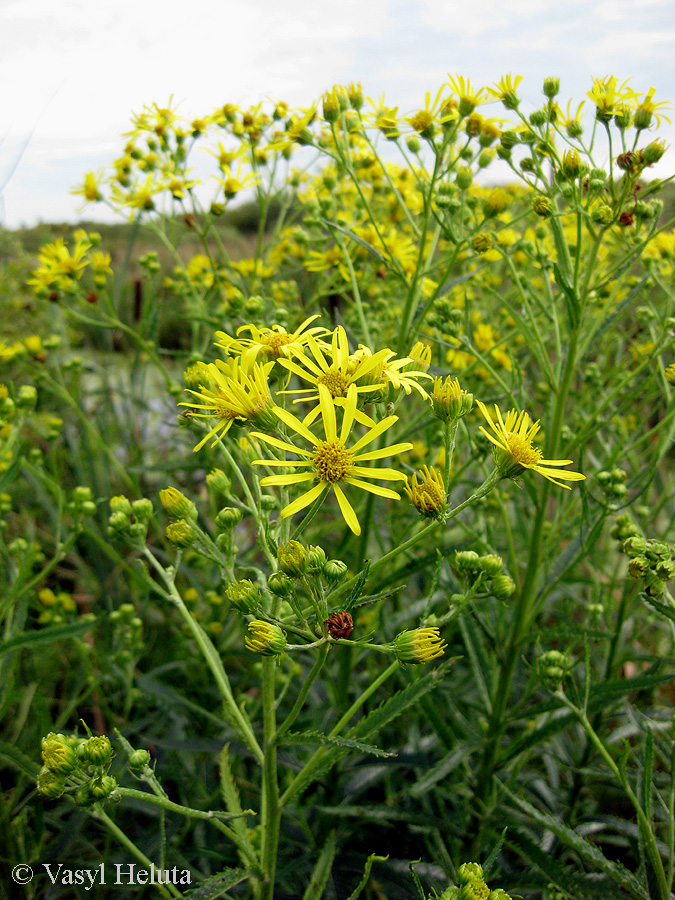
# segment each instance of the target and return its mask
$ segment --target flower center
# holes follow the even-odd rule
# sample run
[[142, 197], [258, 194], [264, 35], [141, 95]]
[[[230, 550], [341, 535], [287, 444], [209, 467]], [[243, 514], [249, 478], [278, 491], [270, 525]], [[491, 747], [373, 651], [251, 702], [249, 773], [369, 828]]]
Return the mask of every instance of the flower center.
[[532, 446], [531, 441], [513, 432], [506, 433], [506, 443], [509, 449], [510, 454], [514, 461], [525, 467], [531, 467], [535, 465], [542, 459], [543, 453], [541, 449]]
[[445, 491], [434, 481], [420, 483], [414, 492], [414, 503], [417, 508], [424, 512], [435, 512], [442, 506], [445, 500]]
[[339, 439], [329, 442], [320, 442], [317, 446], [313, 458], [313, 463], [320, 480], [332, 484], [347, 479], [353, 467], [353, 452], [348, 450]]
[[326, 387], [333, 398], [338, 397], [342, 397], [349, 383], [348, 379], [343, 373], [338, 370], [331, 369], [321, 375], [317, 380], [317, 384], [322, 384]]
[[281, 356], [281, 348], [291, 342], [291, 338], [290, 335], [282, 333], [272, 333], [261, 337], [261, 342], [265, 344], [267, 348], [266, 354], [277, 357]]

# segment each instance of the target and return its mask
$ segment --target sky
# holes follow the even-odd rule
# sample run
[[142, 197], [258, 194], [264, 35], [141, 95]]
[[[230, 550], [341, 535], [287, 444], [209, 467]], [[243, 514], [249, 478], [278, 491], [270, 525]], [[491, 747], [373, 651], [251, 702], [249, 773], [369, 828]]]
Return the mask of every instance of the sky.
[[[561, 78], [560, 103], [564, 110], [569, 99], [582, 101], [594, 78], [613, 74], [640, 93], [656, 88], [655, 101], [675, 101], [675, 1], [666, 0], [415, 0], [191, 0], [180, 4], [159, 0], [0, 0], [0, 224], [10, 228], [42, 222], [77, 221], [81, 216], [81, 198], [69, 194], [87, 172], [110, 164], [122, 151], [131, 114], [154, 102], [164, 107], [172, 96], [181, 114], [191, 117], [208, 113], [227, 102], [246, 106], [271, 97], [305, 108], [335, 84], [361, 81], [366, 97], [386, 96], [387, 104], [408, 115], [423, 105], [426, 91], [434, 94], [450, 75], [461, 74], [475, 87], [491, 85], [508, 72], [524, 76], [519, 89], [525, 113], [541, 105], [543, 78], [551, 74]], [[675, 171], [675, 127], [665, 124], [658, 134], [672, 147], [652, 174], [663, 178]], [[113, 212], [89, 204], [84, 214], [90, 219], [116, 220]]]

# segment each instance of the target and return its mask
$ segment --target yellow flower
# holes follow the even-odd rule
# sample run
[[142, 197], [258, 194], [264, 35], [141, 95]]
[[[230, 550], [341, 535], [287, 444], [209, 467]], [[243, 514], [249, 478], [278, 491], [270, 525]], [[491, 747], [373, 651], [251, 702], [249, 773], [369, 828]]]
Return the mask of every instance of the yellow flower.
[[218, 360], [215, 364], [201, 365], [201, 372], [209, 387], [200, 384], [200, 391], [186, 390], [204, 403], [184, 402], [180, 404], [203, 412], [188, 412], [187, 415], [198, 418], [217, 418], [216, 424], [194, 448], [196, 453], [211, 437], [215, 437], [212, 447], [225, 435], [236, 419], [251, 422], [259, 427], [273, 427], [276, 423], [271, 411], [273, 406], [267, 382], [268, 376], [274, 361], [261, 365], [253, 361], [249, 367], [237, 358], [226, 362]]
[[617, 76], [607, 76], [603, 78], [594, 78], [592, 91], [587, 92], [587, 96], [592, 100], [596, 107], [596, 118], [605, 122], [609, 121], [613, 115], [619, 111], [625, 102], [634, 102], [639, 98], [636, 92], [627, 87], [629, 78], [619, 87]]
[[517, 108], [520, 102], [515, 91], [522, 80], [522, 75], [517, 75], [513, 79], [510, 73], [504, 76], [495, 84], [494, 88], [486, 88], [487, 93], [496, 99], [501, 101], [507, 109], [513, 110]]
[[437, 93], [434, 103], [430, 106], [431, 93], [426, 91], [425, 100], [425, 107], [413, 115], [405, 118], [415, 132], [427, 139], [433, 138], [439, 127], [456, 117], [456, 113], [445, 106], [445, 102], [442, 98], [444, 87], [443, 85]]
[[217, 332], [216, 336], [220, 339], [215, 345], [222, 348], [229, 354], [241, 354], [243, 365], [248, 366], [260, 355], [268, 359], [277, 360], [287, 356], [301, 354], [303, 347], [316, 335], [329, 333], [322, 326], [306, 327], [321, 316], [317, 314], [304, 320], [294, 332], [289, 333], [281, 325], [259, 328], [252, 324], [243, 326], [238, 329], [237, 336], [243, 331], [250, 331], [251, 338], [234, 338], [223, 332]]
[[430, 469], [425, 465], [421, 471], [414, 474], [411, 481], [406, 483], [404, 488], [412, 504], [423, 516], [430, 517], [436, 516], [445, 504], [446, 494], [441, 474], [434, 467]]
[[92, 172], [85, 173], [84, 183], [80, 186], [72, 189], [71, 193], [75, 195], [80, 194], [89, 202], [97, 202], [102, 200], [103, 196], [99, 186], [102, 179], [102, 173], [96, 174]]
[[476, 107], [487, 99], [487, 89], [481, 88], [476, 91], [472, 89], [469, 78], [465, 81], [464, 77], [459, 74], [454, 77], [449, 76], [449, 85], [457, 97], [459, 102], [459, 116], [465, 117], [471, 114]]
[[260, 183], [260, 177], [251, 171], [242, 177], [242, 168], [239, 164], [236, 176], [227, 168], [223, 170], [226, 177], [224, 178], [213, 176], [223, 188], [226, 198], [231, 199], [239, 192], [245, 188], [254, 186]]
[[367, 461], [385, 458], [412, 449], [412, 444], [407, 442], [363, 452], [366, 447], [398, 421], [398, 416], [390, 416], [377, 423], [351, 447], [346, 446], [356, 415], [357, 388], [352, 384], [347, 393], [340, 433], [338, 437], [335, 409], [329, 390], [324, 384], [318, 384], [320, 410], [325, 436], [323, 440], [315, 436], [300, 420], [284, 409], [275, 408], [275, 413], [287, 427], [301, 436], [312, 445], [311, 451], [297, 448], [291, 444], [268, 435], [254, 432], [253, 436], [282, 450], [301, 456], [301, 460], [253, 460], [254, 465], [269, 465], [300, 469], [297, 473], [268, 476], [261, 480], [261, 486], [301, 484], [315, 482], [308, 490], [285, 507], [281, 512], [283, 519], [291, 516], [313, 503], [330, 487], [334, 490], [341, 512], [348, 526], [354, 534], [359, 535], [361, 530], [356, 514], [345, 494], [342, 485], [347, 484], [386, 498], [400, 499], [400, 495], [391, 489], [368, 483], [364, 478], [372, 478], [390, 481], [405, 481], [405, 474], [389, 468], [371, 468], [360, 464]]
[[477, 400], [477, 405], [497, 438], [492, 435], [483, 426], [479, 428], [497, 449], [494, 453], [495, 463], [504, 477], [514, 478], [522, 474], [522, 469], [531, 469], [557, 485], [570, 490], [570, 486], [556, 479], [575, 481], [585, 480], [585, 476], [581, 473], [569, 471], [560, 471], [558, 467], [569, 465], [573, 460], [545, 460], [541, 449], [533, 446], [532, 442], [540, 429], [539, 421], [531, 423], [529, 415], [523, 411], [510, 410], [504, 420], [498, 406], [494, 406], [497, 422], [493, 420], [487, 408], [482, 402]]
[[[311, 388], [289, 391], [285, 393], [305, 395], [298, 398], [295, 403], [305, 400], [318, 402], [321, 385], [327, 390], [335, 406], [344, 406], [349, 387], [354, 384], [357, 393], [369, 393], [378, 391], [382, 386], [380, 382], [374, 383], [369, 376], [367, 382], [357, 383], [360, 379], [373, 374], [379, 365], [393, 353], [389, 350], [381, 350], [374, 354], [360, 357], [350, 355], [346, 332], [341, 325], [333, 331], [331, 347], [320, 347], [311, 335], [308, 339], [307, 344], [315, 360], [301, 351], [295, 354], [297, 362], [286, 359], [280, 359], [280, 364], [302, 379], [313, 385]], [[357, 410], [355, 414], [356, 420], [368, 426], [373, 424], [372, 420]], [[318, 415], [321, 408], [317, 406], [305, 419], [305, 424], [311, 423]]]
[[397, 659], [404, 664], [421, 664], [430, 662], [442, 656], [447, 646], [446, 642], [441, 638], [439, 629], [435, 627], [424, 627], [402, 632], [393, 640], [393, 646]]

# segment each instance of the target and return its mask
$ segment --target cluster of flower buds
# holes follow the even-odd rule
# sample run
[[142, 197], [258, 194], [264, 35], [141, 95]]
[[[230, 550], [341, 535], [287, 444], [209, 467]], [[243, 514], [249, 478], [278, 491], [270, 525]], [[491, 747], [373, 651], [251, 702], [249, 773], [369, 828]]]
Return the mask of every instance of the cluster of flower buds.
[[458, 575], [464, 579], [469, 586], [474, 586], [480, 577], [482, 584], [489, 588], [490, 594], [501, 601], [507, 601], [515, 591], [515, 583], [509, 575], [503, 572], [503, 560], [494, 554], [488, 554], [481, 556], [473, 550], [464, 550], [455, 552], [454, 566]]
[[457, 884], [449, 886], [441, 895], [439, 900], [511, 900], [510, 895], [500, 888], [491, 890], [485, 881], [483, 869], [479, 863], [468, 862], [459, 866], [457, 873]]
[[622, 550], [629, 557], [628, 570], [629, 576], [636, 580], [642, 579], [645, 585], [644, 589], [648, 596], [659, 597], [666, 593], [666, 583], [675, 578], [675, 561], [673, 557], [673, 548], [665, 542], [654, 540], [648, 540], [639, 533], [634, 533], [622, 540]]
[[110, 614], [110, 622], [113, 627], [113, 655], [118, 664], [125, 665], [133, 659], [138, 657], [143, 648], [143, 621], [136, 613], [135, 607], [129, 603], [124, 603]]
[[126, 539], [135, 544], [143, 544], [146, 536], [149, 522], [154, 512], [152, 502], [144, 498], [132, 502], [126, 497], [122, 495], [110, 498], [110, 515], [108, 524], [111, 535]]
[[270, 582], [270, 589], [279, 596], [285, 596], [291, 592], [291, 580], [301, 578], [307, 575], [323, 578], [329, 585], [336, 584], [347, 575], [347, 567], [341, 560], [330, 560], [326, 558], [325, 551], [317, 545], [306, 547], [298, 541], [291, 540], [279, 545], [277, 549], [277, 559], [279, 566], [279, 574], [285, 576], [286, 580], [280, 577], [272, 576], [274, 580], [274, 588]]
[[548, 688], [553, 691], [560, 689], [567, 670], [567, 659], [564, 653], [557, 650], [551, 650], [541, 655], [537, 660], [537, 672], [539, 677]]
[[627, 489], [625, 482], [627, 476], [625, 470], [619, 468], [615, 468], [610, 471], [605, 470], [598, 472], [596, 478], [598, 483], [607, 497], [613, 499], [621, 499], [625, 497], [627, 493]]
[[115, 778], [107, 774], [113, 757], [113, 749], [107, 736], [94, 736], [84, 739], [52, 732], [42, 739], [42, 757], [44, 765], [37, 778], [38, 792], [49, 799], [56, 799], [65, 794], [71, 794], [76, 804], [85, 808], [107, 800], [117, 787]]

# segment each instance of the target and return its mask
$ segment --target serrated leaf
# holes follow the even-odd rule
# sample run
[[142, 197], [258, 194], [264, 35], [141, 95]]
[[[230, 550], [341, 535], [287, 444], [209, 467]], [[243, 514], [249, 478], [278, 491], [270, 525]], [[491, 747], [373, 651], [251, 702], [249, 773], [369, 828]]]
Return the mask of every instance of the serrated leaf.
[[0, 657], [10, 651], [26, 647], [31, 648], [69, 638], [75, 637], [87, 631], [91, 631], [96, 624], [95, 619], [85, 622], [81, 622], [52, 626], [22, 633], [0, 644]]
[[192, 900], [214, 900], [219, 897], [227, 890], [243, 881], [249, 877], [249, 871], [239, 868], [228, 868], [210, 877], [195, 889], [187, 892], [183, 896]]
[[331, 872], [336, 850], [335, 832], [331, 831], [318, 859], [314, 869], [309, 883], [303, 896], [303, 900], [320, 900]]
[[388, 752], [372, 745], [348, 738], [334, 737], [317, 732], [286, 732], [280, 738], [278, 743], [282, 745], [289, 744], [311, 744], [326, 745], [345, 748], [367, 753], [384, 758], [397, 756], [395, 752]]
[[498, 856], [502, 846], [505, 840], [508, 829], [508, 825], [502, 831], [499, 838], [482, 865], [485, 881], [487, 879], [492, 868]]
[[15, 745], [4, 742], [0, 742], [0, 762], [4, 762], [26, 775], [31, 779], [35, 779], [39, 773], [41, 768], [37, 763], [19, 750]]
[[459, 748], [454, 750], [442, 758], [429, 770], [410, 787], [409, 794], [413, 797], [420, 797], [425, 794], [440, 781], [446, 778], [449, 773], [465, 758], [469, 751], [467, 748]]
[[626, 894], [619, 886], [615, 888], [611, 883], [602, 886], [595, 880], [576, 876], [566, 870], [555, 856], [546, 852], [522, 833], [512, 830], [506, 842], [507, 846], [522, 854], [540, 870], [545, 877], [546, 881], [553, 883], [557, 888], [572, 897], [592, 897], [597, 900], [625, 900]]
[[387, 805], [369, 806], [359, 806], [344, 804], [339, 806], [318, 806], [318, 810], [327, 815], [336, 817], [358, 819], [365, 821], [388, 822], [398, 821], [421, 825], [428, 824], [428, 817], [426, 813], [417, 814], [405, 809], [398, 809]]
[[372, 853], [367, 859], [362, 877], [354, 891], [349, 895], [348, 900], [357, 900], [361, 894], [368, 881], [373, 863], [376, 861], [386, 861], [389, 856], [380, 856]]
[[356, 582], [345, 604], [342, 608], [345, 611], [350, 611], [361, 596], [361, 592], [368, 576], [370, 565], [370, 560], [366, 560], [363, 569], [359, 574]]
[[552, 832], [560, 841], [573, 850], [592, 867], [606, 875], [629, 892], [637, 900], [650, 900], [649, 895], [644, 886], [640, 884], [633, 874], [620, 863], [606, 858], [599, 848], [550, 814], [540, 810], [523, 798], [518, 796], [501, 782], [500, 787], [515, 805], [531, 819], [544, 828]]

